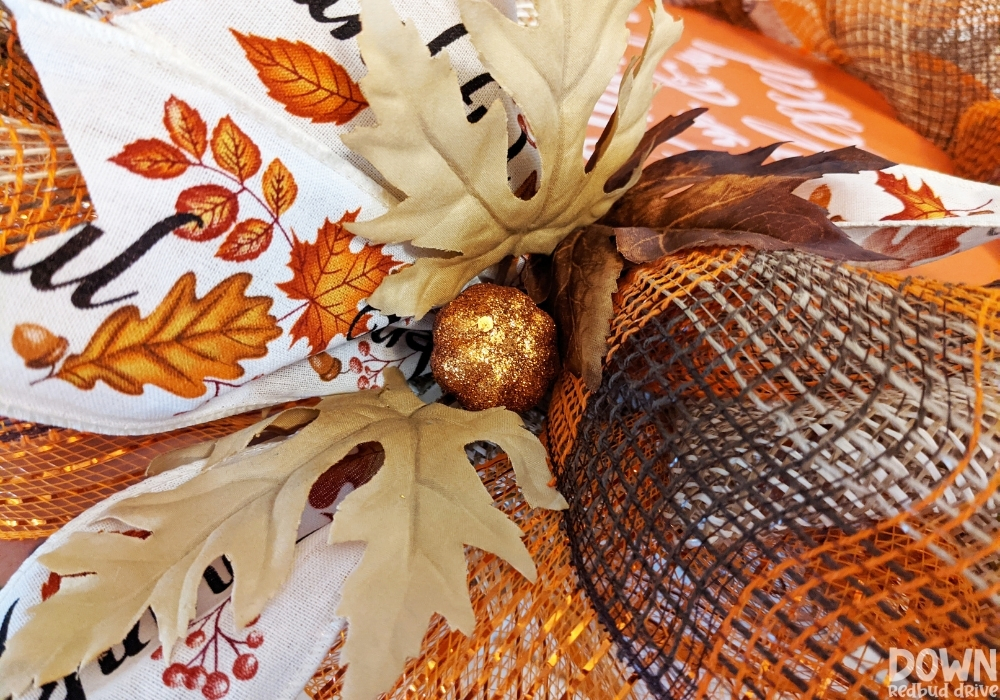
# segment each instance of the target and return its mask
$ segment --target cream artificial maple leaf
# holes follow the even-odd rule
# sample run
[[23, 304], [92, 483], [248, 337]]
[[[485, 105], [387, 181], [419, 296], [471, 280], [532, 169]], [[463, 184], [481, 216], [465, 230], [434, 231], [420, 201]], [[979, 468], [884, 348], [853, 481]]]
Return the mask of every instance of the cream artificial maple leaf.
[[[348, 618], [346, 698], [370, 698], [391, 686], [408, 656], [416, 654], [432, 613], [439, 612], [460, 630], [471, 633], [474, 621], [467, 585], [464, 543], [504, 556], [529, 579], [536, 575], [533, 563], [520, 538], [524, 534], [498, 510], [465, 456], [464, 445], [485, 438], [506, 449], [527, 502], [535, 507], [566, 508], [565, 500], [550, 486], [544, 448], [514, 413], [501, 409], [472, 413], [435, 404], [425, 405], [409, 391], [401, 372], [385, 369], [386, 388], [326, 398], [313, 409], [292, 409], [214, 443], [185, 449], [155, 465], [158, 472], [198, 459], [207, 459], [198, 474], [173, 489], [130, 497], [93, 512], [94, 524], [110, 519], [152, 533], [143, 540], [111, 532], [77, 532], [37, 561], [60, 575], [89, 573], [30, 610], [28, 622], [9, 639], [0, 663], [0, 698], [70, 674], [121, 640], [149, 607], [155, 614], [165, 659], [195, 614], [198, 586], [206, 566], [223, 554], [231, 561], [235, 576], [232, 598], [235, 623], [242, 627], [256, 618], [290, 573], [299, 519], [313, 482], [360, 443], [380, 442], [385, 452], [385, 464], [370, 482], [349, 495], [337, 510], [329, 541], [367, 541], [365, 556], [346, 584], [338, 612]], [[270, 425], [288, 429], [310, 421], [298, 433], [270, 448], [240, 454], [253, 438]]]
[[385, 313], [416, 317], [453, 298], [473, 276], [510, 254], [549, 253], [574, 228], [594, 222], [640, 177], [641, 161], [622, 187], [607, 193], [604, 184], [629, 160], [646, 130], [646, 117], [653, 94], [652, 76], [666, 50], [679, 38], [682, 25], [667, 14], [659, 1], [653, 3], [653, 22], [642, 56], [627, 67], [620, 87], [618, 109], [598, 147], [597, 157], [585, 166], [582, 157], [588, 119], [596, 103], [615, 74], [629, 38], [626, 21], [637, 0], [536, 0], [538, 26], [523, 26], [506, 18], [485, 0], [458, 0], [462, 19], [487, 69], [525, 114], [541, 156], [540, 190], [528, 201], [518, 198], [508, 186], [506, 114], [499, 101], [476, 123], [468, 123], [458, 84], [446, 56], [431, 57], [412, 24], [403, 25], [389, 0], [362, 0], [359, 46], [369, 72], [360, 85], [380, 124], [341, 136], [346, 145], [369, 160], [407, 198], [376, 220], [351, 224], [348, 230], [377, 243], [411, 242], [421, 248], [461, 253], [443, 257], [426, 257], [385, 279], [369, 301]]

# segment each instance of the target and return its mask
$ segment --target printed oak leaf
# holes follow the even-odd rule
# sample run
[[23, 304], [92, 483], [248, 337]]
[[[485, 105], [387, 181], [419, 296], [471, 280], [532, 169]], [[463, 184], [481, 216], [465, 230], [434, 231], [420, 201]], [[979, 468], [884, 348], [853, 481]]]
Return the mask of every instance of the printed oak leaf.
[[317, 123], [346, 124], [368, 105], [360, 88], [343, 67], [327, 55], [302, 42], [292, 42], [279, 38], [273, 40], [253, 35], [246, 35], [230, 30], [243, 49], [248, 60], [256, 70], [270, 97], [282, 104], [288, 112], [296, 116], [308, 118]]
[[288, 265], [293, 274], [292, 279], [277, 285], [289, 298], [306, 302], [304, 310], [290, 330], [294, 342], [306, 337], [314, 354], [326, 349], [335, 336], [348, 334], [352, 325], [367, 329], [367, 316], [355, 322], [360, 302], [369, 297], [387, 275], [401, 263], [383, 252], [383, 245], [363, 245], [356, 254], [349, 249], [355, 237], [345, 229], [345, 224], [356, 220], [360, 210], [346, 213], [338, 222], [326, 221], [318, 231], [316, 243], [307, 243], [295, 237]]
[[[474, 413], [423, 402], [409, 390], [401, 373], [391, 368], [385, 371], [386, 388], [329, 397], [312, 409], [291, 409], [237, 434], [187, 452], [191, 460], [208, 458], [184, 483], [171, 489], [128, 497], [93, 511], [91, 523], [112, 518], [135, 530], [152, 533], [142, 539], [111, 532], [78, 531], [40, 557], [38, 562], [59, 576], [89, 573], [30, 609], [27, 622], [8, 640], [0, 664], [0, 697], [14, 695], [70, 674], [120, 641], [148, 608], [154, 613], [165, 660], [194, 617], [201, 574], [213, 560], [226, 555], [235, 572], [232, 600], [234, 620], [241, 628], [257, 617], [290, 574], [299, 519], [312, 487], [321, 475], [359, 446], [378, 443], [384, 452], [384, 463], [372, 479], [344, 499], [330, 529], [330, 542], [364, 541], [367, 545], [361, 562], [346, 582], [338, 612], [350, 621], [342, 658], [347, 664], [344, 692], [346, 700], [371, 699], [394, 683], [408, 656], [416, 655], [432, 615], [439, 613], [467, 635], [473, 631], [475, 618], [468, 591], [465, 544], [502, 556], [527, 578], [535, 578], [535, 566], [521, 540], [523, 533], [496, 507], [466, 456], [464, 446], [476, 440], [491, 440], [507, 452], [527, 502], [534, 507], [565, 509], [565, 500], [551, 487], [545, 449], [514, 413], [499, 408]], [[304, 411], [312, 420], [289, 438], [247, 453], [242, 450], [273, 424], [301, 425]]]
[[282, 334], [275, 318], [268, 313], [272, 303], [270, 297], [249, 297], [244, 294], [252, 278], [248, 273], [236, 274], [221, 282], [200, 299], [196, 295], [196, 276], [189, 272], [182, 276], [152, 313], [144, 319], [136, 306], [127, 306], [114, 311], [98, 328], [82, 353], [68, 356], [54, 376], [88, 391], [100, 380], [116, 391], [130, 395], [142, 395], [145, 385], [150, 384], [183, 398], [197, 398], [206, 392], [205, 379], [235, 380], [244, 374], [239, 361], [264, 357], [267, 353], [267, 344]]
[[229, 116], [224, 116], [213, 131], [211, 142], [211, 148], [215, 161], [221, 168], [235, 176], [241, 183], [258, 172], [262, 164], [260, 149], [245, 132], [241, 130]]
[[879, 172], [877, 182], [882, 189], [897, 199], [905, 207], [900, 212], [882, 217], [882, 220], [909, 220], [936, 219], [959, 216], [946, 208], [942, 201], [931, 188], [927, 182], [923, 182], [918, 190], [912, 189], [905, 175], [898, 177], [889, 173]]
[[621, 186], [606, 193], [605, 184], [622, 169], [642, 142], [653, 91], [653, 75], [666, 50], [680, 37], [681, 24], [670, 17], [660, 2], [652, 3], [652, 25], [642, 56], [628, 64], [621, 82], [618, 107], [596, 160], [586, 164], [580, 158], [592, 109], [617, 71], [629, 37], [625, 24], [638, 0], [567, 0], [538, 3], [537, 26], [523, 26], [507, 18], [486, 0], [458, 0], [461, 18], [487, 69], [523, 112], [540, 153], [541, 173], [536, 194], [524, 200], [509, 188], [507, 176], [507, 119], [503, 105], [497, 101], [477, 123], [469, 123], [453, 70], [446, 55], [431, 56], [412, 23], [403, 24], [389, 0], [362, 0], [359, 46], [369, 73], [359, 81], [379, 123], [377, 127], [359, 128], [340, 137], [347, 146], [370, 161], [392, 185], [407, 195], [404, 201], [370, 222], [348, 224], [349, 231], [380, 245], [407, 241], [433, 254], [386, 278], [369, 301], [385, 313], [422, 317], [431, 307], [451, 300], [473, 276], [508, 256], [551, 252], [568, 233], [599, 218], [638, 177], [642, 161], [635, 162]]

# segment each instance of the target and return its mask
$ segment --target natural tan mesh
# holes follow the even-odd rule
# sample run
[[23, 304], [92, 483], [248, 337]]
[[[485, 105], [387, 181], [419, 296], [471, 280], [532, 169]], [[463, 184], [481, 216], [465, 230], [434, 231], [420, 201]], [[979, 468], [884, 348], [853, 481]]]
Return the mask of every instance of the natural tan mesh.
[[666, 698], [735, 697], [885, 697], [889, 647], [946, 649], [960, 660], [966, 649], [1000, 648], [1000, 468], [1000, 371], [1000, 292], [857, 271], [802, 254], [717, 250], [669, 257], [633, 270], [621, 284], [603, 386], [587, 399], [578, 380], [562, 378], [550, 409], [547, 435], [561, 490], [571, 504], [565, 522], [577, 571], [605, 627], [655, 695]]
[[[534, 585], [492, 554], [469, 548], [470, 587], [477, 623], [473, 637], [449, 630], [443, 619], [437, 616], [425, 636], [420, 657], [411, 660], [394, 688], [384, 698], [446, 698], [450, 699], [509, 698], [620, 700], [649, 697], [635, 674], [614, 657], [611, 641], [601, 628], [577, 582], [558, 513], [529, 509], [523, 500], [507, 458], [503, 455], [479, 465], [479, 473], [495, 501], [526, 532], [525, 543], [536, 563], [539, 577]], [[343, 639], [339, 640], [306, 688], [306, 693], [316, 700], [339, 699], [344, 669], [336, 663]]]
[[[804, 50], [822, 56], [875, 86], [896, 110], [899, 119], [948, 152], [955, 160], [958, 175], [1000, 184], [1000, 130], [996, 129], [996, 111], [1000, 96], [1000, 0], [750, 0], [736, 5], [770, 4]], [[726, 0], [667, 0], [670, 5], [694, 5], [739, 26], [748, 26], [747, 17], [727, 7]]]

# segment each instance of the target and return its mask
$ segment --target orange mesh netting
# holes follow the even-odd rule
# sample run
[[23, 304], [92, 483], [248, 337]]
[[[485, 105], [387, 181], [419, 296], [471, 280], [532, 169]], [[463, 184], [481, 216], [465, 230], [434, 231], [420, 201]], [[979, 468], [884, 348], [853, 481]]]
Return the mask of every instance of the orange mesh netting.
[[[635, 674], [614, 657], [612, 643], [601, 628], [576, 581], [558, 513], [528, 509], [517, 487], [509, 461], [502, 455], [479, 465], [479, 473], [495, 501], [526, 533], [525, 544], [537, 564], [538, 580], [534, 585], [492, 554], [469, 548], [470, 588], [477, 621], [475, 636], [468, 638], [456, 631], [450, 631], [442, 618], [436, 617], [424, 640], [421, 655], [409, 662], [401, 678], [385, 698], [582, 698], [605, 700], [649, 697]], [[339, 699], [344, 668], [336, 665], [341, 641], [336, 644], [305, 690], [315, 700]]]
[[262, 412], [255, 411], [183, 429], [147, 436], [107, 436], [41, 425], [0, 417], [0, 540], [47, 537], [86, 509], [143, 478], [146, 468], [153, 457], [177, 448], [222, 437], [262, 419]]
[[959, 661], [967, 650], [1000, 647], [1000, 563], [999, 374], [1000, 292], [857, 271], [798, 253], [759, 253], [730, 250], [677, 255], [633, 270], [621, 283], [603, 385], [588, 398], [575, 378], [563, 376], [549, 409], [548, 437], [562, 492], [570, 503], [566, 524], [577, 573], [606, 628], [653, 693], [663, 698], [728, 697], [886, 697], [889, 649], [944, 649]]

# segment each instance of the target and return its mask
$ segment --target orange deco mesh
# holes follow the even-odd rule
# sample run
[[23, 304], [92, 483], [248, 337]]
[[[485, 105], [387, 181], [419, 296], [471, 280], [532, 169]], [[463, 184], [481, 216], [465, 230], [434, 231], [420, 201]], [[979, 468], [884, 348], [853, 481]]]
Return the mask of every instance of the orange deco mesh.
[[1000, 441], [997, 436], [1000, 291], [954, 287], [928, 281], [865, 273], [802, 254], [728, 251], [675, 255], [633, 270], [620, 286], [610, 354], [602, 386], [587, 399], [577, 379], [562, 377], [549, 411], [548, 436], [561, 490], [571, 505], [565, 522], [576, 571], [605, 628], [653, 694], [665, 698], [887, 697], [890, 648], [947, 650], [953, 660], [970, 650], [1000, 648], [1000, 555]]
[[260, 410], [214, 421], [210, 423], [153, 435], [137, 436], [108, 436], [58, 428], [0, 417], [0, 540], [46, 538], [86, 509], [143, 478], [146, 468], [153, 457], [177, 448], [219, 438], [251, 425], [263, 417]]

